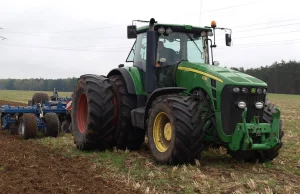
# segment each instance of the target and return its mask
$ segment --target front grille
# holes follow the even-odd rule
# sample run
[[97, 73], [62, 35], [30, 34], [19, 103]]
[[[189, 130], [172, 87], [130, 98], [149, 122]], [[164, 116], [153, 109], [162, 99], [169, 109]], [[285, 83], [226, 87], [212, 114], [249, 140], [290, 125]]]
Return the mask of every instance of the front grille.
[[[251, 88], [255, 88], [257, 89], [259, 87], [239, 86], [225, 86], [222, 92], [221, 97], [221, 108], [222, 122], [222, 126], [223, 130], [226, 135], [232, 135], [235, 129], [237, 123], [242, 122], [242, 115], [243, 109], [238, 108], [237, 105], [238, 102], [242, 101], [246, 102], [248, 111], [247, 114], [247, 122], [250, 122], [254, 115], [255, 116], [259, 116], [261, 122], [263, 112], [263, 108], [259, 110], [255, 108], [255, 103], [258, 102], [265, 102], [265, 100], [266, 94], [251, 93]], [[239, 87], [240, 89], [244, 88], [248, 88], [248, 93], [246, 94], [241, 91], [238, 93], [234, 93], [233, 90], [234, 87]]]

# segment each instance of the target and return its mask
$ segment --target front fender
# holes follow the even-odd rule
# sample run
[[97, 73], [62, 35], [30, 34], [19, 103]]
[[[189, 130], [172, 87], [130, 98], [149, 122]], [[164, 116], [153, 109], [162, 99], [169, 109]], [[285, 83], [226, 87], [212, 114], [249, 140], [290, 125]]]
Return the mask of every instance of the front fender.
[[153, 91], [149, 97], [146, 103], [145, 111], [144, 116], [144, 127], [146, 130], [146, 121], [148, 117], [148, 110], [149, 110], [151, 106], [153, 101], [158, 97], [162, 95], [172, 94], [176, 94], [182, 92], [186, 90], [186, 88], [180, 87], [165, 87], [163, 88], [159, 88]]

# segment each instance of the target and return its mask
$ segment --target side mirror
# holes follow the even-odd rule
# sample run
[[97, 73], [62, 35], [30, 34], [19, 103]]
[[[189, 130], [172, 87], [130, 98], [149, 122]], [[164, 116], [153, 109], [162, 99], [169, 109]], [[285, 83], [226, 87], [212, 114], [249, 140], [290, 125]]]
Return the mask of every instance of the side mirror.
[[135, 25], [130, 25], [132, 26], [127, 26], [127, 38], [130, 39], [135, 39], [137, 37], [136, 33], [137, 29]]
[[231, 34], [226, 33], [225, 35], [226, 45], [227, 46], [231, 46]]

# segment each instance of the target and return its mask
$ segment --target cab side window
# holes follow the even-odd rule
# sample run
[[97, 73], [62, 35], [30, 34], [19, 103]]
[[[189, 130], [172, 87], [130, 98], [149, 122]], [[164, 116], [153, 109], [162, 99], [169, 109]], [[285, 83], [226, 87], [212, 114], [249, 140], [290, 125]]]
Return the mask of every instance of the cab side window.
[[131, 49], [131, 50], [126, 60], [126, 62], [133, 62], [134, 60], [135, 47], [135, 43], [137, 42], [135, 42]]
[[147, 45], [147, 38], [146, 33], [142, 33], [137, 36], [136, 46], [134, 58], [134, 65], [145, 72], [146, 70], [146, 63]]

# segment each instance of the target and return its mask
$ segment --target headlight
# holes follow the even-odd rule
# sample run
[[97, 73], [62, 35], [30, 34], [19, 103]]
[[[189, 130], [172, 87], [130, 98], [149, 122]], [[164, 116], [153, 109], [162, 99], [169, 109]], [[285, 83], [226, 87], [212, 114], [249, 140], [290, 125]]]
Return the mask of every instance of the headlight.
[[264, 95], [265, 94], [267, 93], [267, 89], [265, 87], [263, 90]]
[[242, 101], [238, 102], [238, 106], [241, 110], [242, 109], [246, 108], [246, 103]]
[[158, 30], [159, 33], [162, 34], [166, 31], [165, 30], [163, 27], [160, 27]]
[[167, 34], [171, 34], [172, 33], [172, 29], [171, 28], [167, 28], [166, 32]]
[[255, 106], [257, 109], [262, 109], [264, 107], [264, 103], [262, 102], [257, 102], [256, 101]]
[[257, 91], [258, 94], [261, 94], [262, 93], [262, 89], [260, 88], [258, 88]]
[[249, 89], [248, 91], [248, 88], [242, 88], [242, 92], [244, 93], [248, 93]]
[[240, 90], [240, 88], [236, 87], [234, 89], [233, 87], [233, 92], [238, 93]]

